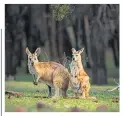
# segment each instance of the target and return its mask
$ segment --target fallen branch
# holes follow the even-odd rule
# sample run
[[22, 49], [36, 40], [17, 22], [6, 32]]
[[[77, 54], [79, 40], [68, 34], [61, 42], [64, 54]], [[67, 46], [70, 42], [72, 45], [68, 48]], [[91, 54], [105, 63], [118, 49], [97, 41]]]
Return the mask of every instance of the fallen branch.
[[113, 91], [117, 89], [118, 91], [119, 87], [119, 86], [116, 87], [110, 90], [108, 90], [109, 92]]
[[8, 94], [10, 96], [15, 96], [19, 97], [25, 95], [21, 92], [17, 92], [11, 91], [5, 91], [5, 94]]
[[120, 85], [119, 85], [120, 84], [116, 82], [114, 78], [114, 81], [117, 85], [116, 87], [110, 90], [108, 90], [109, 92], [113, 91], [117, 89], [118, 90]]

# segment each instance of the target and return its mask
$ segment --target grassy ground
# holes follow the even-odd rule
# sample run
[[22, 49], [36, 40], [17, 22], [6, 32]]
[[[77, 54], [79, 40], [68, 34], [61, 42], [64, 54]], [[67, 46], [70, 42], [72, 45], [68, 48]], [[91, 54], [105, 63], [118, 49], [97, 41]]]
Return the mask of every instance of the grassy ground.
[[[54, 101], [53, 99], [49, 98], [43, 98], [43, 96], [47, 97], [47, 86], [42, 84], [37, 85], [39, 86], [35, 86], [31, 83], [33, 82], [19, 82], [9, 81], [8, 83], [7, 81], [5, 86], [6, 90], [11, 90], [20, 92], [24, 92], [24, 96], [19, 98], [15, 97], [11, 98], [13, 99], [8, 99], [8, 95], [5, 96], [5, 110], [6, 112], [17, 111], [18, 108], [20, 107], [25, 109], [26, 111], [31, 112], [37, 111], [36, 106], [36, 104], [40, 101], [44, 102], [46, 104], [53, 109], [42, 109], [42, 111], [70, 111], [70, 108], [74, 107], [78, 107], [79, 108], [84, 109], [87, 111], [96, 111], [96, 108], [101, 105], [106, 105], [108, 109], [108, 111], [114, 111], [118, 112], [119, 110], [119, 103], [115, 102], [116, 103], [112, 102], [112, 98], [117, 97], [119, 96], [119, 92], [117, 91], [112, 92], [108, 92], [105, 90], [113, 88], [115, 86], [92, 86], [91, 92], [89, 93], [93, 96], [96, 96], [98, 100], [98, 102], [95, 102], [91, 100], [78, 99], [72, 98], [65, 98], [67, 99], [60, 98]], [[74, 95], [71, 89], [69, 88], [68, 92], [68, 96], [72, 96]], [[39, 90], [39, 92], [36, 91]], [[54, 93], [54, 90], [53, 91]]]
[[[105, 109], [108, 108], [108, 111], [114, 111], [118, 112], [119, 110], [119, 103], [117, 102], [112, 102], [112, 98], [119, 97], [119, 91], [108, 92], [105, 90], [109, 89], [114, 88], [116, 85], [113, 80], [114, 77], [118, 83], [119, 79], [119, 69], [115, 67], [114, 63], [113, 62], [112, 54], [109, 50], [109, 52], [106, 52], [106, 62], [108, 81], [108, 87], [107, 85], [103, 86], [92, 86], [90, 94], [92, 96], [96, 96], [98, 100], [98, 102], [93, 102], [92, 100], [76, 99], [69, 99], [71, 98], [64, 99], [60, 98], [56, 100], [54, 100], [50, 98], [43, 98], [43, 96], [47, 97], [47, 86], [42, 84], [37, 85], [39, 86], [34, 86], [32, 83], [32, 76], [30, 75], [25, 74], [25, 68], [23, 68], [17, 70], [16, 81], [10, 81], [6, 82], [5, 89], [7, 90], [11, 90], [20, 92], [24, 92], [24, 96], [19, 98], [15, 97], [11, 99], [8, 99], [8, 95], [5, 96], [5, 111], [17, 111], [22, 110], [23, 107], [26, 111], [32, 112], [33, 111], [37, 111], [36, 105], [39, 101], [43, 102], [53, 108], [49, 109], [51, 108], [42, 108], [42, 111], [71, 111], [69, 110], [73, 107], [76, 107], [87, 110], [88, 111], [96, 111], [97, 106], [105, 105], [107, 106], [102, 106], [101, 109]], [[71, 89], [69, 88], [68, 92], [68, 96], [72, 96], [74, 95]], [[26, 64], [24, 62], [24, 67], [25, 67]], [[90, 74], [88, 70], [88, 74], [91, 75], [91, 72]], [[40, 92], [35, 92], [38, 90]]]

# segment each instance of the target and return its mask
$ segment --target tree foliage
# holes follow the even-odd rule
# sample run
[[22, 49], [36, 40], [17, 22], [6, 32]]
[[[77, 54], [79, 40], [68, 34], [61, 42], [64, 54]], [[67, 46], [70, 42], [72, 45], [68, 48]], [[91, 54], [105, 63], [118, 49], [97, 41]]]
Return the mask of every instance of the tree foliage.
[[56, 5], [51, 5], [51, 8], [52, 14], [55, 20], [60, 21], [66, 17], [67, 17], [70, 12], [71, 8], [70, 10], [70, 4], [54, 4]]

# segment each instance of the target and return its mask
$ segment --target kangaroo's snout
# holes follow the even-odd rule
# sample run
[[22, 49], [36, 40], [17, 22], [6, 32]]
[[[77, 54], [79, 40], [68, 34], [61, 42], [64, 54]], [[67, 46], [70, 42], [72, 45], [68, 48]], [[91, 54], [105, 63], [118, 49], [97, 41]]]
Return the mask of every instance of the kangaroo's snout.
[[72, 58], [72, 60], [75, 60], [75, 58]]
[[31, 62], [32, 67], [34, 64], [34, 62]]

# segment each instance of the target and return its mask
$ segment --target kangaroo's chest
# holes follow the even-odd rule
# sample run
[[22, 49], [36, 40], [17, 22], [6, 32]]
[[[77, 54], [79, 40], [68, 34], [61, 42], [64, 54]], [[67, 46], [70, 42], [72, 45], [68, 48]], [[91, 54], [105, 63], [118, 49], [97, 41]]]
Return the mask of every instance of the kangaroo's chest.
[[28, 69], [30, 74], [34, 75], [35, 74], [35, 70], [31, 64], [29, 62], [28, 64]]
[[71, 73], [74, 77], [75, 76], [79, 73], [80, 69], [77, 64], [76, 62], [72, 62], [70, 66]]

